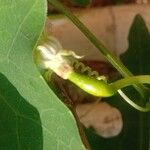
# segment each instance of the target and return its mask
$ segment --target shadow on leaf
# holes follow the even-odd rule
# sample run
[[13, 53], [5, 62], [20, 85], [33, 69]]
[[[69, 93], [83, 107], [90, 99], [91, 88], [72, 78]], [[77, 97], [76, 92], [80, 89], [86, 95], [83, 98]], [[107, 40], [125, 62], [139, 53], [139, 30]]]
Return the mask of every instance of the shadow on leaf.
[[0, 149], [3, 150], [42, 150], [43, 148], [43, 142], [42, 144], [43, 139], [42, 134], [42, 130], [40, 118], [38, 111], [32, 106], [28, 103], [26, 101], [18, 92], [16, 88], [6, 79], [6, 77], [1, 74], [0, 75], [0, 125]]

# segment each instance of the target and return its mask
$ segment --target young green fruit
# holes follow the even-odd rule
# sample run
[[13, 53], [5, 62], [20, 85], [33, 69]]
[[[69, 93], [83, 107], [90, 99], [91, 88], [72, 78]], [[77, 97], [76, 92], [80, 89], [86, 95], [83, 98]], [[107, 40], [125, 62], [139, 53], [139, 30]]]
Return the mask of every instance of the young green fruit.
[[72, 72], [68, 77], [69, 80], [85, 91], [90, 94], [98, 97], [109, 97], [115, 94], [117, 91], [116, 92], [113, 88], [112, 89], [110, 85], [103, 80], [98, 80], [94, 78], [81, 74], [74, 72]]

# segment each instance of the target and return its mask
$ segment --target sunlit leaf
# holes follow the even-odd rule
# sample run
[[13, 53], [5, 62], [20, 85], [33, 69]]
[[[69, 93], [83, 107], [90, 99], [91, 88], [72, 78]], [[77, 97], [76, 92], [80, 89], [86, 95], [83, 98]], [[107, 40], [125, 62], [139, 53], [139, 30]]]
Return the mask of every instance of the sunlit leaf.
[[[36, 113], [39, 114], [41, 121], [39, 120], [42, 131], [42, 141], [37, 140], [37, 144], [43, 143], [42, 147], [39, 147], [39, 149], [48, 150], [83, 150], [84, 148], [79, 135], [75, 120], [71, 112], [56, 96], [53, 92], [47, 85], [37, 70], [33, 62], [32, 57], [32, 52], [35, 47], [41, 33], [43, 29], [46, 16], [46, 0], [0, 0], [0, 65], [0, 72], [7, 77], [10, 82], [17, 90], [20, 94], [25, 100], [36, 110]], [[18, 114], [15, 110], [11, 112], [13, 113], [6, 115], [5, 113], [6, 118], [1, 117], [0, 120], [6, 123], [6, 130], [10, 126], [14, 129], [9, 131], [6, 135], [13, 134], [13, 130], [17, 132], [23, 127], [20, 127], [21, 124], [17, 121], [13, 121], [7, 122], [11, 116]], [[30, 147], [26, 148], [22, 145], [20, 149], [20, 144], [21, 146], [20, 140], [23, 133], [16, 134], [16, 140], [14, 143], [8, 140], [7, 146], [13, 150], [17, 150], [28, 149], [37, 150], [37, 145], [34, 148], [33, 144], [35, 144], [33, 137]], [[9, 112], [7, 109], [14, 109], [11, 102], [7, 100], [7, 104], [6, 111]], [[31, 134], [26, 134], [26, 138], [32, 139]], [[36, 122], [35, 124], [35, 129], [37, 129], [37, 134], [40, 133], [40, 128], [36, 128]], [[10, 100], [14, 101], [18, 101], [15, 97]], [[30, 130], [27, 124], [25, 130]], [[7, 150], [7, 148], [3, 146], [2, 150]], [[2, 103], [4, 103], [4, 99], [1, 99]], [[31, 116], [35, 114], [31, 111]], [[27, 114], [27, 119], [31, 119], [30, 118]], [[1, 138], [4, 136], [1, 132]], [[9, 97], [10, 93], [7, 93]], [[14, 119], [18, 119], [16, 116]], [[9, 142], [13, 143], [9, 145]], [[37, 137], [36, 133], [34, 136]], [[0, 139], [0, 144], [2, 141]]]

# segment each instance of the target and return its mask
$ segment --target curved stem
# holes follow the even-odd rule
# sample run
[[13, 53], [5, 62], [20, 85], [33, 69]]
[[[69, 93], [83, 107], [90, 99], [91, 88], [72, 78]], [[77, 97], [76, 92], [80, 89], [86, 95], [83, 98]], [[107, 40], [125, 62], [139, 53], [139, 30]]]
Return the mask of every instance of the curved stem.
[[146, 106], [147, 107], [142, 107], [133, 102], [125, 93], [120, 90], [121, 89], [128, 86], [135, 84], [142, 83], [146, 84], [150, 84], [150, 75], [140, 75], [138, 76], [130, 77], [126, 78], [116, 81], [115, 82], [110, 84], [111, 87], [118, 91], [118, 92], [123, 99], [133, 107], [138, 110], [143, 112], [147, 112], [150, 111], [150, 108]]
[[147, 107], [144, 107], [140, 106], [135, 103], [123, 92], [121, 91], [123, 90], [118, 90], [118, 92], [123, 99], [129, 104], [136, 109], [142, 112], [146, 112], [150, 111], [150, 108], [146, 106]]
[[150, 84], [150, 75], [138, 75], [140, 76], [127, 77], [116, 81], [110, 84], [113, 88], [117, 90], [121, 89], [130, 85], [142, 83], [145, 84]]

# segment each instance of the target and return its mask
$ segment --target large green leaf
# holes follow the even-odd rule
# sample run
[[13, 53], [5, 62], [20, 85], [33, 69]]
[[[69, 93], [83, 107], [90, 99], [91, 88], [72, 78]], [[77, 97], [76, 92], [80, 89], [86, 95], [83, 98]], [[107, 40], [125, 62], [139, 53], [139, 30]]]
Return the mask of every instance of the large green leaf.
[[[79, 135], [77, 126], [73, 116], [70, 110], [61, 102], [47, 85], [37, 70], [33, 62], [32, 57], [32, 52], [43, 29], [44, 24], [46, 17], [46, 0], [0, 0], [0, 72], [5, 75], [10, 82], [15, 86], [17, 90], [24, 99], [37, 110], [40, 116], [41, 121], [42, 135], [42, 142], [37, 144], [43, 143], [43, 146], [38, 148], [45, 150], [54, 150], [58, 149], [63, 150], [81, 150], [85, 148], [82, 143]], [[5, 119], [4, 117], [0, 118], [6, 125], [6, 129], [10, 126], [15, 128], [11, 131], [14, 131], [18, 132], [21, 124], [17, 121], [9, 121], [9, 112]], [[10, 141], [8, 141], [7, 146], [13, 150], [23, 150], [19, 146], [22, 133], [16, 135], [16, 141], [9, 146]], [[8, 101], [6, 96], [6, 98], [0, 100], [7, 102], [8, 107], [5, 109], [11, 109], [11, 111], [15, 117], [16, 112], [13, 108], [12, 102]], [[8, 132], [3, 136], [1, 132], [1, 138], [6, 135], [13, 134], [9, 130], [4, 130]], [[32, 149], [37, 150], [37, 147], [30, 146], [26, 149]], [[26, 134], [26, 138], [32, 138], [30, 134]], [[30, 130], [28, 125], [26, 125], [26, 130]], [[40, 133], [40, 129], [41, 128], [37, 129], [37, 134]], [[37, 125], [37, 121], [31, 123], [35, 123], [35, 129]], [[31, 144], [34, 143], [34, 139], [32, 139]], [[15, 97], [11, 99], [15, 102]], [[30, 116], [27, 116], [27, 119], [30, 119]], [[3, 150], [8, 148], [3, 147]], [[34, 115], [33, 111], [30, 112]], [[16, 116], [14, 119], [18, 119]], [[36, 133], [34, 136], [36, 137]]]
[[150, 74], [150, 66], [149, 68], [150, 60], [149, 54], [150, 52], [150, 35], [145, 23], [143, 19], [140, 15], [137, 15], [134, 19], [133, 23], [130, 29], [130, 33], [128, 37], [129, 42], [129, 46], [127, 51], [121, 55], [121, 59], [128, 68], [135, 74]]

